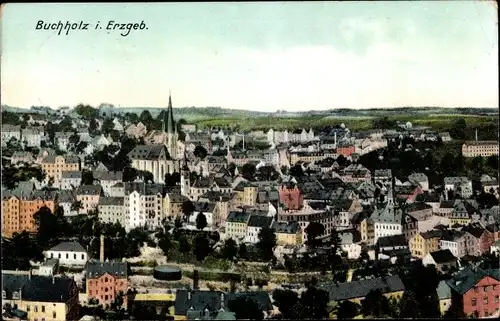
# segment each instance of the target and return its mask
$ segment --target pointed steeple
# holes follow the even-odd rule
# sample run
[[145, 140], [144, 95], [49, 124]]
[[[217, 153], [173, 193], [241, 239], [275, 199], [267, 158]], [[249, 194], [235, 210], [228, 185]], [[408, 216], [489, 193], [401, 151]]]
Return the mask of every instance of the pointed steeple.
[[174, 131], [174, 124], [173, 113], [171, 95], [169, 90], [169, 101], [167, 110], [166, 119], [167, 133], [172, 134]]

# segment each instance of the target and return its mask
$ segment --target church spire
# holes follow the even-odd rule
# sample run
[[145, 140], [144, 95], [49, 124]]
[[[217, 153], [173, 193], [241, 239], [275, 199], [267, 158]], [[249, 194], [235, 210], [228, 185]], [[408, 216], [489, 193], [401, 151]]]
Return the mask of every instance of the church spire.
[[171, 96], [170, 89], [169, 92], [169, 100], [167, 112], [166, 116], [167, 120], [166, 118], [167, 133], [172, 134], [174, 131], [174, 124], [173, 113]]

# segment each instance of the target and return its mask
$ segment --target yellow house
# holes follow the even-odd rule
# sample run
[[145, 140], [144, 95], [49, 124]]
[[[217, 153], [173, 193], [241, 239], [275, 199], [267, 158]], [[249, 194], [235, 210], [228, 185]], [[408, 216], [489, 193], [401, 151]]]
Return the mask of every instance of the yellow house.
[[182, 206], [184, 202], [189, 200], [187, 197], [179, 194], [169, 193], [167, 193], [163, 201], [164, 204], [163, 209], [163, 213], [164, 217], [170, 218], [174, 219], [183, 215]]
[[437, 293], [439, 300], [439, 305], [441, 314], [443, 315], [447, 312], [451, 305], [451, 290], [449, 286], [447, 284], [445, 280], [441, 280], [437, 288]]
[[67, 171], [79, 171], [81, 166], [81, 162], [79, 157], [75, 155], [69, 155], [65, 156], [57, 155], [48, 155], [41, 161], [41, 166], [46, 175], [55, 179], [55, 181], [60, 181], [62, 176], [62, 172]]
[[366, 218], [361, 221], [360, 226], [361, 241], [369, 245], [370, 245], [374, 244], [375, 236], [374, 224], [372, 219], [370, 218]]
[[303, 242], [302, 235], [302, 231], [297, 221], [289, 222], [281, 222], [275, 221], [272, 226], [276, 236], [276, 245], [294, 245], [292, 246], [301, 245]]
[[247, 231], [247, 227], [250, 215], [249, 213], [241, 212], [230, 212], [227, 218], [226, 223], [226, 228], [225, 232], [227, 238], [232, 238], [236, 240], [245, 238]]
[[26, 312], [28, 321], [58, 320], [73, 320], [77, 319], [79, 314], [78, 307], [79, 302], [78, 297], [78, 290], [75, 282], [72, 278], [60, 277], [53, 277], [33, 275], [29, 272], [23, 273], [25, 274], [2, 271], [2, 304], [4, 307], [7, 302], [12, 308]]
[[369, 292], [373, 290], [380, 290], [384, 296], [390, 299], [400, 300], [404, 294], [405, 288], [402, 281], [398, 275], [393, 275], [374, 279], [366, 279], [357, 281], [341, 283], [337, 284], [333, 283], [321, 286], [323, 290], [329, 291], [329, 300], [331, 304], [347, 300], [360, 304]]
[[233, 189], [234, 195], [231, 201], [232, 208], [234, 209], [241, 206], [255, 206], [257, 203], [257, 196], [258, 188], [245, 181], [242, 181]]
[[412, 257], [422, 258], [429, 253], [439, 250], [439, 241], [441, 237], [442, 233], [440, 230], [432, 230], [427, 232], [419, 233], [412, 237], [409, 242], [409, 247]]

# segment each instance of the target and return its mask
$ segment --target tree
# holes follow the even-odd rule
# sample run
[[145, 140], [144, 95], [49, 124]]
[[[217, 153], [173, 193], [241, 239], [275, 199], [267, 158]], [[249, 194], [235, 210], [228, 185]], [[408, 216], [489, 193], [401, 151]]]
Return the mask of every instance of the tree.
[[129, 166], [128, 166], [123, 169], [123, 182], [134, 182], [138, 175], [138, 171], [135, 169]]
[[159, 235], [158, 246], [162, 251], [163, 251], [164, 255], [168, 257], [172, 248], [172, 242], [171, 237], [169, 233], [162, 233]]
[[154, 182], [154, 178], [153, 173], [152, 173], [148, 171], [139, 170], [138, 172], [138, 176], [142, 178], [144, 182]]
[[71, 207], [71, 211], [78, 211], [82, 208], [83, 208], [81, 201], [76, 201], [72, 203]]
[[177, 185], [180, 181], [180, 173], [176, 172], [172, 173], [173, 174], [167, 173], [165, 175], [164, 181], [165, 186], [172, 187]]
[[193, 204], [190, 200], [186, 200], [186, 201], [182, 203], [181, 208], [182, 206], [182, 211], [186, 220], [187, 220], [188, 217], [194, 212], [195, 208]]
[[141, 123], [142, 123], [149, 129], [150, 129], [153, 122], [153, 118], [151, 114], [148, 110], [143, 110], [145, 111], [142, 111], [139, 117]]
[[328, 313], [327, 308], [329, 300], [329, 295], [327, 291], [320, 289], [313, 286], [309, 286], [308, 289], [301, 294], [301, 304], [303, 308], [301, 319], [324, 319], [328, 317]]
[[279, 177], [279, 175], [273, 166], [261, 166], [257, 171], [257, 178], [258, 176], [259, 180], [264, 181], [277, 180]]
[[179, 243], [179, 250], [180, 252], [185, 254], [190, 252], [191, 248], [191, 245], [185, 235], [181, 234], [178, 241]]
[[413, 291], [405, 291], [405, 292], [400, 303], [400, 307], [399, 318], [421, 318], [420, 307], [415, 294]]
[[92, 171], [84, 170], [82, 172], [82, 176], [81, 185], [92, 185], [94, 180], [93, 173]]
[[256, 246], [259, 250], [261, 257], [264, 261], [270, 261], [274, 256], [273, 251], [276, 245], [276, 236], [271, 228], [267, 227], [263, 227], [260, 231], [258, 236], [259, 240]]
[[465, 139], [466, 135], [466, 131], [467, 127], [466, 122], [464, 118], [458, 118], [454, 123], [451, 129], [450, 130], [450, 134], [453, 138], [461, 140]]
[[243, 165], [241, 173], [244, 178], [248, 180], [253, 180], [256, 173], [256, 167], [254, 164], [250, 163], [245, 163], [247, 164]]
[[258, 320], [263, 320], [264, 316], [263, 312], [260, 308], [257, 302], [252, 298], [240, 296], [228, 302], [228, 309], [234, 313], [237, 320], [243, 319]]
[[387, 297], [383, 296], [381, 291], [377, 289], [378, 290], [371, 290], [361, 302], [361, 311], [364, 316], [369, 316], [373, 317], [378, 318], [389, 315], [390, 314], [389, 307], [389, 303]]
[[202, 146], [201, 145], [197, 145], [194, 150], [194, 152], [193, 152], [195, 156], [201, 159], [205, 159], [208, 153], [206, 149]]
[[239, 245], [238, 255], [240, 259], [244, 259], [243, 260], [248, 258], [248, 253], [246, 245], [243, 243]]
[[199, 230], [203, 230], [207, 225], [207, 221], [206, 217], [204, 213], [201, 212], [197, 215], [196, 220], [196, 228]]
[[110, 118], [106, 118], [103, 123], [101, 129], [101, 130], [104, 135], [108, 135], [112, 132], [114, 128], [114, 124], [112, 119]]
[[238, 248], [236, 242], [231, 238], [225, 240], [224, 246], [222, 250], [222, 254], [224, 258], [229, 260], [232, 261], [234, 260], [238, 253]]
[[34, 217], [37, 227], [36, 239], [38, 244], [44, 248], [56, 245], [53, 243], [57, 242], [58, 237], [62, 235], [63, 232], [60, 227], [56, 216], [52, 214], [51, 210], [47, 207], [43, 205], [34, 215]]
[[275, 305], [278, 307], [284, 319], [298, 319], [301, 317], [297, 315], [295, 307], [299, 302], [298, 294], [295, 292], [290, 290], [286, 290], [276, 289], [272, 294]]
[[201, 235], [199, 235], [195, 240], [194, 254], [195, 254], [197, 260], [201, 262], [202, 261], [209, 255], [210, 250], [209, 241], [205, 236]]
[[99, 126], [99, 124], [95, 118], [91, 118], [89, 124], [89, 133], [93, 134], [98, 130]]
[[337, 319], [352, 319], [358, 315], [359, 314], [360, 306], [357, 304], [348, 300], [343, 300], [340, 304], [338, 308], [337, 317]]
[[323, 225], [323, 224], [316, 222], [312, 222], [306, 227], [305, 231], [307, 235], [308, 240], [307, 241], [308, 245], [313, 247], [318, 245], [316, 244], [318, 244], [317, 238], [322, 235], [324, 234], [325, 229]]
[[302, 166], [299, 165], [295, 165], [291, 167], [289, 171], [289, 175], [296, 177], [300, 177], [305, 176]]

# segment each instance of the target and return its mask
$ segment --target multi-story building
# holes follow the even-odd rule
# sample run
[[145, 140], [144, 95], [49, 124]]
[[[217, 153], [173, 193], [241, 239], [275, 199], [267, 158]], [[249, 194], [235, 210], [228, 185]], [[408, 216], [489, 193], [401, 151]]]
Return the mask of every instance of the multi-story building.
[[470, 180], [466, 177], [445, 177], [444, 180], [444, 186], [446, 191], [453, 191], [460, 194], [462, 197], [467, 198], [471, 196], [473, 192], [472, 187], [472, 181]]
[[279, 188], [280, 203], [288, 210], [300, 210], [303, 206], [303, 193], [297, 185], [288, 183], [283, 183]]
[[175, 218], [179, 218], [183, 216], [183, 212], [182, 205], [185, 202], [190, 200], [187, 197], [180, 194], [172, 193], [166, 193], [163, 204], [163, 216], [166, 218], [170, 218], [171, 220], [175, 220]]
[[25, 146], [30, 147], [40, 147], [42, 138], [44, 135], [43, 128], [41, 127], [27, 127], [27, 128], [21, 130], [21, 139], [25, 144]]
[[480, 156], [483, 157], [487, 157], [495, 155], [499, 155], [499, 141], [467, 141], [462, 146], [462, 155], [465, 157], [476, 157]]
[[251, 215], [248, 222], [247, 227], [247, 232], [245, 237], [244, 242], [248, 243], [255, 244], [259, 242], [259, 234], [263, 228], [270, 228], [273, 222], [273, 218], [271, 217], [259, 215]]
[[65, 190], [73, 190], [80, 186], [82, 179], [82, 171], [65, 171], [61, 173], [61, 179], [59, 183], [60, 189]]
[[27, 312], [27, 321], [54, 320], [75, 320], [79, 318], [79, 302], [78, 289], [76, 283], [73, 278], [61, 277], [53, 277], [37, 275], [32, 275], [31, 270], [24, 273], [13, 273], [6, 271], [2, 271], [2, 305], [9, 304], [12, 308]]
[[78, 200], [81, 204], [81, 207], [79, 211], [80, 214], [87, 214], [92, 211], [98, 208], [99, 200], [102, 195], [102, 187], [99, 185], [80, 185], [77, 189], [75, 193], [77, 202]]
[[285, 246], [286, 245], [297, 246], [302, 244], [302, 232], [298, 222], [284, 222], [274, 221], [272, 225], [272, 229], [273, 229], [276, 236], [277, 245]]
[[160, 184], [134, 183], [125, 183], [125, 198], [124, 202], [125, 218], [125, 229], [128, 231], [134, 228], [141, 227], [146, 227], [149, 229], [154, 229], [159, 226], [160, 226], [163, 219], [163, 186]]
[[284, 210], [279, 209], [277, 214], [278, 216], [278, 221], [293, 222], [298, 222], [299, 225], [302, 231], [302, 237], [305, 243], [307, 240], [307, 233], [305, 232], [308, 225], [312, 222], [316, 222], [321, 224], [325, 227], [324, 234], [320, 236], [326, 236], [330, 234], [333, 227], [335, 218], [332, 212], [327, 209], [324, 203], [315, 202], [311, 202], [307, 203], [305, 201], [303, 208], [299, 210], [293, 211], [284, 209]]
[[376, 243], [379, 237], [394, 235], [404, 234], [403, 228], [405, 216], [406, 216], [402, 209], [398, 206], [395, 205], [392, 196], [392, 190], [389, 190], [388, 200], [386, 206], [380, 209], [375, 209], [371, 217], [374, 223], [374, 242]]
[[35, 163], [35, 159], [31, 153], [29, 152], [19, 151], [17, 151], [13, 153], [10, 160], [12, 165], [15, 165], [19, 163], [26, 163], [31, 164]]
[[360, 230], [361, 238], [362, 242], [367, 243], [365, 244], [371, 245], [375, 243], [375, 228], [373, 220], [369, 217], [365, 217], [360, 223]]
[[226, 238], [232, 238], [238, 241], [243, 241], [246, 235], [247, 231], [247, 226], [250, 216], [250, 214], [243, 212], [230, 212], [226, 220], [226, 227], [225, 231], [226, 235]]
[[36, 232], [37, 228], [34, 217], [34, 214], [43, 207], [47, 207], [53, 214], [56, 206], [56, 195], [54, 192], [40, 191], [27, 188], [21, 188], [14, 191], [3, 191], [2, 200], [2, 236], [10, 237], [14, 233], [19, 233], [23, 231]]
[[408, 176], [408, 181], [413, 184], [417, 184], [422, 190], [423, 191], [428, 191], [429, 189], [429, 184], [428, 177], [423, 173], [414, 173]]
[[2, 146], [6, 146], [9, 141], [13, 138], [19, 142], [21, 142], [21, 126], [16, 126], [8, 124], [3, 124], [1, 130], [1, 142]]
[[75, 155], [68, 155], [64, 156], [58, 155], [48, 155], [44, 157], [41, 163], [41, 167], [48, 177], [53, 179], [58, 182], [60, 181], [62, 176], [62, 172], [69, 171], [77, 171], [81, 170], [81, 161], [79, 157]]
[[70, 137], [74, 134], [70, 132], [56, 132], [54, 138], [58, 148], [63, 151], [67, 151], [69, 147], [70, 141]]
[[124, 204], [124, 197], [100, 197], [98, 205], [98, 216], [100, 221], [106, 223], [119, 223], [123, 226], [125, 225]]
[[462, 231], [449, 230], [445, 230], [439, 242], [439, 249], [449, 249], [455, 257], [460, 258], [468, 254], [468, 246], [467, 242], [466, 233]]
[[258, 188], [250, 183], [242, 181], [233, 190], [234, 194], [231, 202], [232, 208], [236, 208], [242, 206], [254, 206], [257, 204], [257, 200]]
[[437, 251], [439, 248], [439, 242], [442, 235], [442, 230], [433, 230], [423, 233], [419, 233], [412, 237], [409, 241], [409, 246], [411, 253], [413, 257], [422, 258], [426, 255], [431, 252]]
[[105, 196], [110, 196], [111, 191], [111, 187], [112, 187], [118, 183], [122, 182], [123, 176], [123, 172], [119, 171], [118, 172], [102, 171], [94, 171], [93, 174], [93, 178], [98, 181], [100, 186], [102, 186], [103, 192]]
[[97, 299], [99, 303], [108, 308], [112, 304], [119, 293], [123, 294], [124, 306], [127, 306], [128, 274], [127, 262], [114, 262], [88, 261], [86, 268], [86, 286], [88, 299]]
[[499, 311], [500, 303], [500, 278], [498, 269], [484, 270], [474, 266], [469, 266], [455, 274], [450, 279], [446, 281], [451, 290], [451, 304], [462, 308], [465, 315], [480, 318], [490, 317]]

